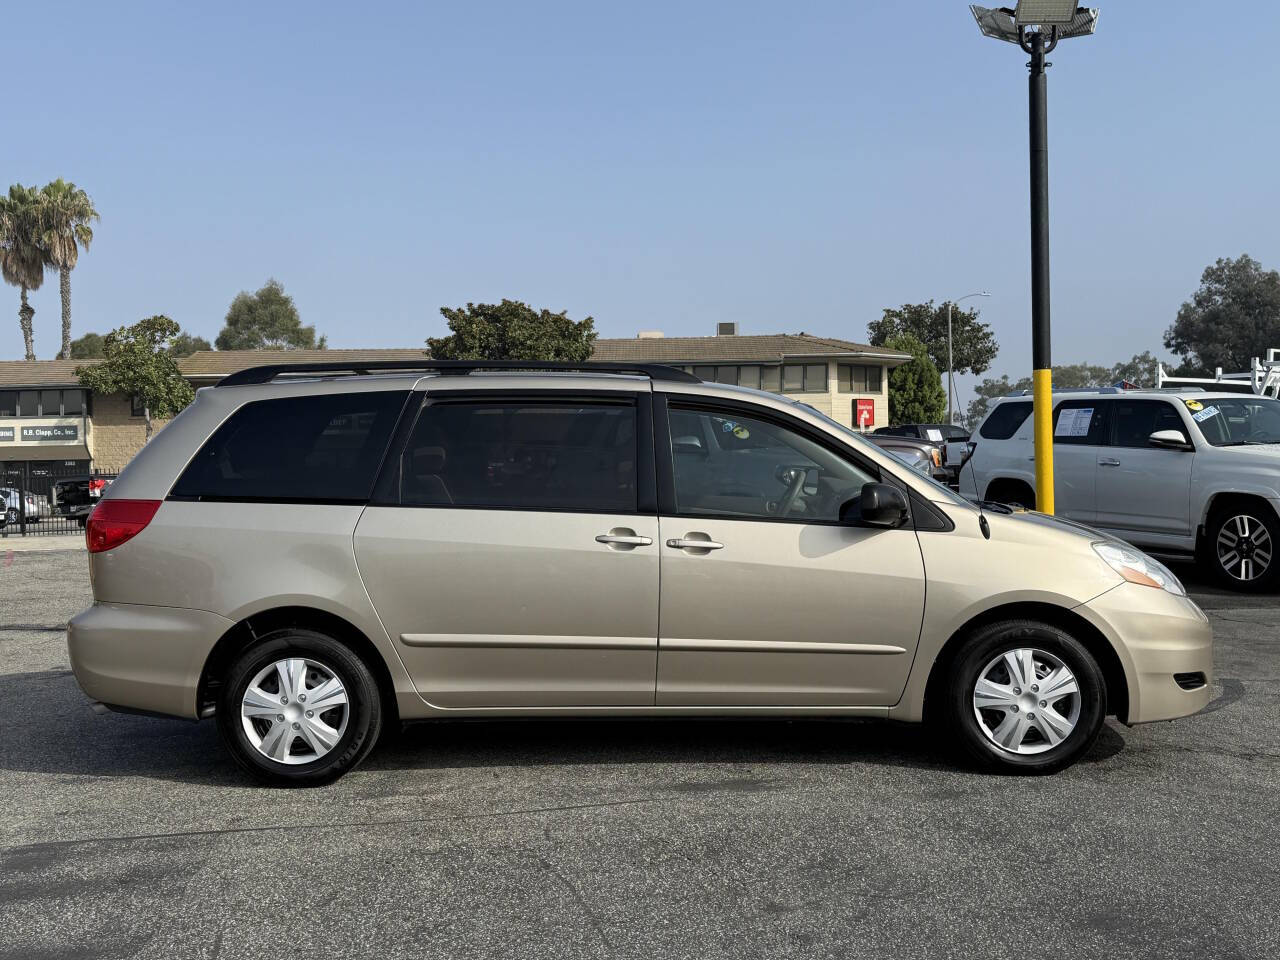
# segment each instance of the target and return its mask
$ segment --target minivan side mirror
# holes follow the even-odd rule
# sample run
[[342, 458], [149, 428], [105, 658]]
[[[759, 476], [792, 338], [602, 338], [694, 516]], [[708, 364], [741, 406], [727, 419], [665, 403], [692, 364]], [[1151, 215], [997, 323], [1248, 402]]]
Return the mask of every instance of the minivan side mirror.
[[1189, 451], [1193, 448], [1182, 431], [1175, 429], [1155, 431], [1148, 438], [1149, 445], [1157, 448], [1185, 451]]
[[851, 525], [887, 528], [898, 528], [907, 521], [909, 514], [907, 497], [898, 487], [883, 483], [872, 482], [864, 485], [859, 495], [843, 504], [840, 511], [840, 522]]

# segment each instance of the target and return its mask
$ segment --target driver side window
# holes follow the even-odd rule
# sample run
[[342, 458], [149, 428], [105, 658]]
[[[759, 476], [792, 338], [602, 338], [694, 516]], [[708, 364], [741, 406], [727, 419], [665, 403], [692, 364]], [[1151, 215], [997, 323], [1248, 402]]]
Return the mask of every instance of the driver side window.
[[806, 436], [781, 425], [731, 412], [672, 406], [669, 417], [677, 512], [684, 516], [694, 516], [838, 523], [841, 505], [859, 495], [863, 485], [878, 478]]

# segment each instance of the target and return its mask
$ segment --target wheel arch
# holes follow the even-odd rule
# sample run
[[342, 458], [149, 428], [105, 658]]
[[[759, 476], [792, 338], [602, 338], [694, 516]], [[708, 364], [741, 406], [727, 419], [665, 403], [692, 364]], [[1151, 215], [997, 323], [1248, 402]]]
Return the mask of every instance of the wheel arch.
[[987, 483], [982, 499], [986, 501], [1003, 502], [993, 491], [1002, 491], [1007, 490], [1019, 493], [1025, 492], [1032, 507], [1036, 504], [1036, 494], [1033, 485], [1024, 478], [1004, 476], [997, 476], [991, 478]]
[[932, 712], [941, 702], [943, 684], [953, 661], [973, 632], [982, 627], [1002, 621], [1024, 619], [1037, 620], [1057, 627], [1071, 634], [1094, 656], [1103, 674], [1107, 695], [1108, 713], [1126, 722], [1129, 712], [1129, 692], [1128, 679], [1119, 655], [1108, 639], [1097, 627], [1082, 616], [1067, 608], [1048, 603], [1031, 601], [1006, 604], [987, 609], [976, 615], [954, 632], [943, 645], [931, 666], [925, 690], [923, 716], [926, 723], [933, 719]]
[[1206, 533], [1211, 518], [1218, 512], [1236, 506], [1247, 506], [1266, 511], [1275, 519], [1280, 520], [1277, 509], [1268, 497], [1260, 493], [1241, 491], [1220, 491], [1207, 497], [1200, 519], [1199, 534], [1202, 538]]
[[357, 627], [334, 613], [307, 606], [283, 606], [260, 611], [245, 617], [223, 633], [206, 658], [197, 689], [197, 711], [201, 718], [213, 716], [222, 674], [239, 655], [264, 635], [283, 628], [296, 627], [311, 629], [332, 637], [350, 649], [364, 661], [377, 681], [383, 709], [394, 726], [399, 720], [397, 700], [393, 679], [384, 658], [374, 643]]

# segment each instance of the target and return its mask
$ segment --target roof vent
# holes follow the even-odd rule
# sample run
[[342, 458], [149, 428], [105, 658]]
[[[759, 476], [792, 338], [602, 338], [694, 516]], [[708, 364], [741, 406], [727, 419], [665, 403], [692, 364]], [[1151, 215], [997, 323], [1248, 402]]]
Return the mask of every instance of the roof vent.
[[637, 339], [661, 339], [665, 336], [662, 330], [643, 330], [638, 332]]
[[739, 324], [736, 322], [719, 322], [716, 326], [716, 336], [738, 336]]

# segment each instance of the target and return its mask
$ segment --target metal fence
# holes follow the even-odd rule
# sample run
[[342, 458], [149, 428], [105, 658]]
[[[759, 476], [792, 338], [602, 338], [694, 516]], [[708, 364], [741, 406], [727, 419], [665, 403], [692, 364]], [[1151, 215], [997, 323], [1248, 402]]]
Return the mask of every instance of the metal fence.
[[119, 474], [116, 470], [91, 469], [86, 461], [46, 461], [42, 462], [0, 462], [0, 538], [78, 533], [82, 531], [99, 492]]

